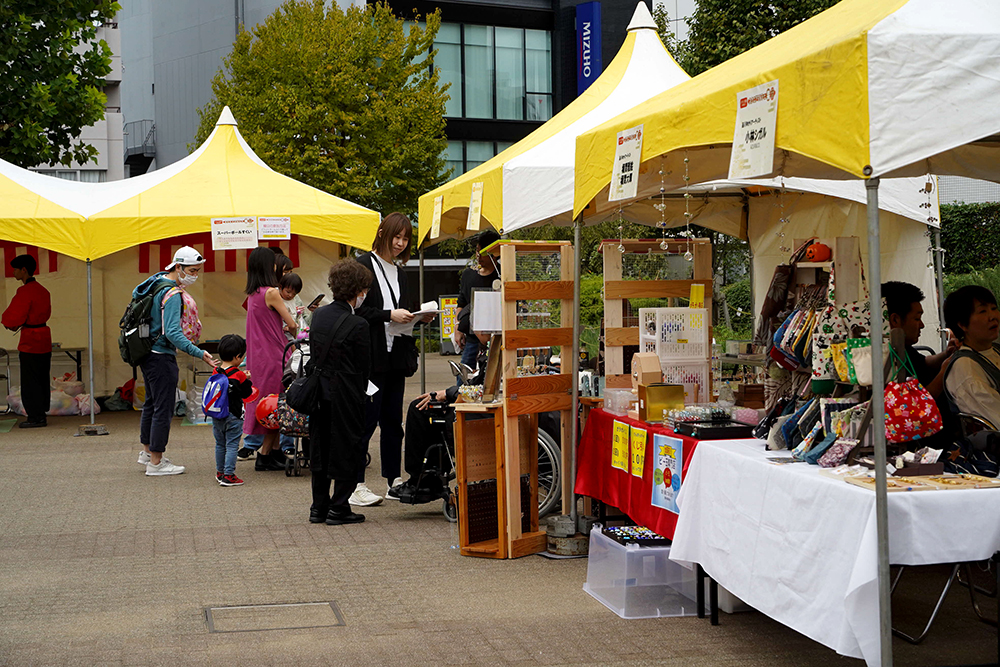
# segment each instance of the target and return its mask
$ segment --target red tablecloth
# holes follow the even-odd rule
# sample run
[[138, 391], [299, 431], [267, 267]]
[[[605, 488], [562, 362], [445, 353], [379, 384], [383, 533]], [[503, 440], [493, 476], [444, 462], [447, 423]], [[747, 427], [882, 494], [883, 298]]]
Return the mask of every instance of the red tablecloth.
[[[672, 540], [677, 520], [677, 514], [652, 505], [653, 447], [653, 436], [660, 433], [683, 440], [682, 481], [686, 473], [691, 459], [699, 441], [689, 437], [676, 434], [668, 428], [652, 425], [622, 416], [614, 415], [601, 409], [592, 409], [589, 414], [578, 451], [578, 463], [575, 493], [595, 498], [620, 509], [638, 524], [645, 526]], [[647, 443], [642, 479], [627, 472], [611, 466], [613, 425], [615, 420], [645, 429], [647, 433]]]

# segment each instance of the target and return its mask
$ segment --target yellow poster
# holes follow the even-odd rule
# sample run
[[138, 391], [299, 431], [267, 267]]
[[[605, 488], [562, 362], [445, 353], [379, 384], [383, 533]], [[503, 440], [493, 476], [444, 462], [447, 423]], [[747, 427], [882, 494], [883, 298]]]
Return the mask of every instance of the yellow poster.
[[612, 449], [612, 467], [628, 472], [629, 460], [630, 453], [629, 446], [629, 442], [630, 428], [628, 424], [616, 420], [614, 423]]
[[631, 471], [632, 475], [641, 478], [643, 474], [647, 436], [647, 430], [638, 427], [632, 426], [630, 436], [630, 451]]
[[480, 227], [481, 214], [483, 194], [483, 182], [477, 182], [472, 185], [472, 189], [467, 219], [467, 230], [472, 231], [479, 231]]
[[692, 283], [690, 287], [689, 304], [689, 308], [704, 308], [705, 306], [704, 302], [705, 298], [705, 285], [700, 283]]
[[443, 210], [443, 195], [434, 198], [434, 205], [430, 238], [435, 239], [439, 237]]

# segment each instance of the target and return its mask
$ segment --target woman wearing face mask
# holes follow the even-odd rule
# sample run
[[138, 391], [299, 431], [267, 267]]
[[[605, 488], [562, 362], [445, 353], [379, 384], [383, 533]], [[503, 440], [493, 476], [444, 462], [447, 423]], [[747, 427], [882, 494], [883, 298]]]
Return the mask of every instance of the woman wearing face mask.
[[[405, 264], [409, 257], [413, 223], [402, 213], [392, 213], [384, 218], [377, 232], [372, 251], [358, 258], [358, 262], [374, 274], [374, 279], [362, 305], [357, 306], [357, 314], [368, 321], [371, 345], [371, 381], [380, 389], [369, 402], [364, 440], [366, 447], [377, 425], [380, 429], [381, 472], [389, 488], [401, 483], [401, 457], [403, 437], [403, 401], [406, 375], [406, 347], [413, 342], [388, 333], [389, 323], [410, 323], [414, 316], [404, 305], [408, 305], [406, 275], [398, 264]], [[365, 506], [378, 505], [383, 499], [366, 487], [363, 468], [358, 480], [358, 485], [350, 501], [352, 505]]]
[[[174, 465], [163, 455], [168, 439], [175, 406], [178, 375], [176, 352], [180, 350], [214, 367], [215, 361], [209, 353], [200, 349], [186, 336], [181, 324], [186, 309], [193, 307], [193, 298], [180, 292], [198, 279], [204, 259], [193, 247], [182, 247], [175, 254], [171, 263], [160, 272], [148, 278], [135, 288], [132, 295], [134, 300], [151, 293], [155, 295], [151, 312], [150, 336], [155, 341], [151, 353], [140, 364], [145, 384], [146, 395], [140, 423], [140, 441], [143, 447], [137, 463], [146, 465], [146, 476], [164, 476], [184, 473], [184, 466]], [[189, 310], [187, 316], [196, 320], [196, 313]]]
[[[270, 248], [258, 247], [252, 251], [249, 257], [246, 289], [247, 303], [246, 341], [247, 345], [246, 364], [254, 384], [259, 390], [259, 398], [282, 392], [282, 357], [286, 341], [283, 326], [294, 336], [297, 330], [296, 322], [287, 309], [277, 287], [278, 281], [275, 272], [275, 254]], [[285, 458], [278, 447], [278, 431], [264, 429], [256, 419], [256, 407], [258, 399], [246, 405], [244, 421], [244, 434], [264, 436], [254, 465], [257, 471], [284, 470]]]

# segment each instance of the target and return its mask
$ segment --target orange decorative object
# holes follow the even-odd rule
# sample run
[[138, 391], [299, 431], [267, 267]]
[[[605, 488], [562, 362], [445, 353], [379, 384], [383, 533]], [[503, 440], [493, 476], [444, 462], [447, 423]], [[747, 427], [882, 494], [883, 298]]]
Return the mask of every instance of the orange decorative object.
[[830, 247], [821, 243], [814, 243], [807, 248], [803, 259], [808, 262], [825, 262], [830, 260], [832, 256], [832, 252]]
[[279, 424], [277, 415], [278, 397], [275, 393], [266, 396], [259, 401], [256, 407], [255, 414], [257, 420], [265, 429], [272, 430], [278, 430]]

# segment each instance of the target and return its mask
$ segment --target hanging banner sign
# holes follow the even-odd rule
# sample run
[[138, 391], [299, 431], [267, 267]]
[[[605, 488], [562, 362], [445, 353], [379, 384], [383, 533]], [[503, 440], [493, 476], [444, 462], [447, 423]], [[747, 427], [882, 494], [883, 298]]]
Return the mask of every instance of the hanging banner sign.
[[676, 500], [681, 488], [681, 479], [683, 459], [683, 440], [659, 434], [655, 434], [653, 440], [654, 458], [653, 483], [651, 505], [675, 513], [679, 512]]
[[631, 475], [641, 478], [643, 474], [647, 437], [647, 430], [638, 427], [632, 426], [630, 434], [630, 453]]
[[643, 124], [618, 133], [616, 139], [614, 165], [611, 180], [608, 201], [616, 201], [635, 198], [637, 194], [638, 181], [637, 181], [642, 149]]
[[259, 240], [290, 240], [291, 236], [290, 227], [290, 217], [257, 217], [258, 237]]
[[737, 94], [737, 112], [728, 179], [741, 179], [765, 176], [772, 173], [778, 101], [778, 80], [774, 80]]
[[440, 230], [443, 207], [443, 195], [434, 198], [434, 204], [432, 222], [430, 234], [430, 238], [435, 239], [440, 236]]
[[578, 96], [582, 94], [602, 73], [602, 39], [601, 16], [601, 2], [593, 1], [576, 5], [577, 71]]
[[629, 460], [629, 442], [630, 428], [629, 424], [615, 420], [613, 426], [612, 455], [612, 467], [623, 471], [628, 472]]
[[211, 218], [212, 251], [217, 251], [247, 249], [255, 249], [258, 245], [257, 221], [256, 217], [222, 218]]
[[472, 186], [467, 222], [467, 230], [472, 231], [478, 231], [480, 228], [482, 206], [483, 190], [484, 185], [483, 182], [475, 182]]

